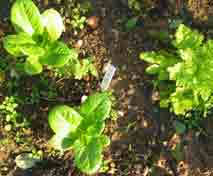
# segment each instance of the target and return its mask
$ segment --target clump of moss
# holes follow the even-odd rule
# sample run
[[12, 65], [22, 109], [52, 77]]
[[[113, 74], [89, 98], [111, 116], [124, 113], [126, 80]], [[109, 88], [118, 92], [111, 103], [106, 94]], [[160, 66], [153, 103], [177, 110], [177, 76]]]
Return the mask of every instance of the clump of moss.
[[127, 6], [134, 12], [132, 13], [140, 14], [140, 13], [148, 11], [153, 8], [156, 7], [158, 0], [151, 0], [153, 1], [147, 0], [122, 0], [123, 4], [129, 5]]
[[61, 10], [63, 15], [65, 16], [66, 20], [65, 20], [67, 25], [68, 25], [73, 29], [76, 34], [85, 27], [85, 25], [87, 17], [89, 14], [93, 9], [91, 2], [87, 0], [80, 2], [82, 1], [70, 0], [66, 0], [64, 3], [64, 5]]

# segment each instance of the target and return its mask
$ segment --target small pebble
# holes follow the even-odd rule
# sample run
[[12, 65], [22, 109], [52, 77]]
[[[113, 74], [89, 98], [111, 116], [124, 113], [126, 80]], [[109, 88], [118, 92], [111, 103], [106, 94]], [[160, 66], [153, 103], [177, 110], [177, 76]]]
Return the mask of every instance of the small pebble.
[[153, 93], [152, 91], [152, 101], [155, 102], [160, 101], [160, 95], [158, 91], [154, 91]]
[[114, 162], [113, 162], [109, 164], [111, 165], [110, 166], [111, 168], [115, 168], [116, 166]]
[[89, 26], [93, 29], [96, 29], [98, 27], [99, 23], [99, 18], [96, 16], [92, 16], [88, 18], [86, 22], [88, 25]]
[[148, 128], [148, 122], [145, 120], [143, 120], [142, 123], [142, 127], [144, 128]]
[[83, 44], [83, 40], [78, 40], [74, 46], [76, 48], [80, 49], [81, 48]]
[[133, 88], [129, 90], [128, 90], [127, 94], [129, 95], [133, 95], [135, 93], [135, 89]]
[[6, 132], [11, 131], [12, 127], [13, 126], [9, 124], [4, 127], [5, 131], [8, 131]]
[[122, 117], [124, 116], [124, 112], [122, 111], [118, 111], [118, 115]]
[[85, 96], [84, 94], [81, 98], [81, 102], [83, 103], [87, 98], [86, 94]]

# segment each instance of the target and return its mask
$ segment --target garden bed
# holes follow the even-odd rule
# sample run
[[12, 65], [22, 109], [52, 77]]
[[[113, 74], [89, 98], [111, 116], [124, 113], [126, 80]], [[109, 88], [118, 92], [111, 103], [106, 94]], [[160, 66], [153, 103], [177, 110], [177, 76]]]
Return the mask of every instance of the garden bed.
[[[94, 56], [94, 63], [99, 74], [98, 78], [88, 75], [79, 80], [71, 78], [56, 78], [51, 71], [45, 70], [41, 75], [30, 76], [24, 75], [20, 77], [15, 73], [11, 73], [10, 67], [3, 73], [1, 86], [0, 99], [2, 103], [6, 97], [14, 96], [19, 98], [18, 112], [27, 119], [27, 125], [10, 129], [4, 128], [7, 124], [2, 116], [0, 120], [0, 175], [17, 176], [81, 176], [85, 175], [76, 168], [73, 161], [74, 156], [72, 151], [67, 151], [62, 155], [47, 144], [53, 133], [48, 124], [48, 113], [54, 105], [63, 104], [71, 106], [79, 106], [83, 95], [89, 96], [95, 92], [101, 90], [100, 85], [104, 75], [103, 69], [109, 62], [117, 68], [109, 89], [114, 94], [112, 119], [106, 119], [106, 126], [104, 132], [110, 137], [111, 143], [104, 151], [104, 162], [99, 173], [93, 175], [137, 176], [148, 175], [158, 176], [162, 175], [177, 176], [205, 176], [213, 174], [212, 125], [211, 114], [200, 122], [199, 127], [187, 128], [181, 135], [177, 128], [178, 124], [183, 122], [178, 120], [176, 116], [167, 109], [160, 109], [159, 104], [159, 92], [154, 89], [153, 84], [154, 77], [145, 74], [146, 63], [140, 60], [139, 56], [142, 51], [149, 51], [162, 49], [169, 46], [170, 41], [169, 34], [174, 35], [175, 29], [171, 24], [181, 22], [199, 30], [208, 38], [212, 37], [211, 20], [197, 23], [197, 18], [193, 21], [190, 13], [186, 13], [187, 8], [183, 8], [181, 4], [170, 1], [170, 3], [158, 3], [148, 4], [144, 13], [140, 14], [136, 25], [129, 31], [125, 29], [125, 22], [130, 18], [136, 16], [128, 7], [125, 2], [110, 0], [92, 0], [93, 11], [88, 16], [95, 16], [99, 19], [97, 28], [93, 29], [87, 25], [76, 35], [72, 28], [67, 24], [66, 29], [62, 36], [63, 41], [71, 48], [80, 40], [84, 41], [79, 50], [81, 57]], [[42, 161], [32, 168], [25, 170], [20, 169], [16, 166], [15, 159], [18, 154], [32, 152], [42, 152]], [[0, 22], [0, 35], [1, 41], [3, 37], [14, 32], [8, 17], [10, 6], [7, 2], [2, 6], [0, 2], [1, 15]], [[36, 2], [41, 12], [48, 8], [53, 7], [59, 11], [67, 5], [62, 2], [59, 4], [41, 0]], [[3, 64], [10, 58], [4, 49], [1, 42], [0, 55]], [[8, 11], [2, 11], [2, 7], [7, 7]], [[206, 15], [211, 17], [211, 13]]]

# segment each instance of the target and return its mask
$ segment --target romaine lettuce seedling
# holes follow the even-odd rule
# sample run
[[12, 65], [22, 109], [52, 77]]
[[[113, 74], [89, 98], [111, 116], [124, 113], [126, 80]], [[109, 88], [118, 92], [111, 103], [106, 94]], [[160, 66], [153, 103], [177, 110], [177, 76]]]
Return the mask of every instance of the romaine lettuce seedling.
[[6, 36], [3, 40], [4, 48], [12, 55], [16, 57], [26, 57], [24, 68], [25, 72], [31, 75], [37, 74], [41, 73], [43, 69], [43, 65], [47, 65], [55, 67], [59, 67], [65, 65], [72, 57], [72, 52], [63, 42], [57, 41], [61, 35], [64, 29], [63, 21], [59, 13], [53, 9], [48, 9], [42, 14], [40, 14], [39, 10], [31, 0], [16, 0], [12, 7], [11, 12], [11, 21], [17, 33], [17, 34], [10, 35]]
[[18, 58], [22, 57], [26, 58], [23, 64], [24, 71], [30, 75], [33, 75], [41, 73], [44, 65], [49, 66], [48, 68], [60, 68], [67, 64], [67, 63], [80, 64], [77, 51], [68, 47], [64, 42], [58, 40], [65, 29], [61, 15], [57, 11], [53, 9], [49, 9], [45, 11], [41, 14], [35, 4], [30, 0], [16, 0], [12, 7], [11, 12], [11, 21], [15, 30], [18, 33], [16, 34], [6, 36], [3, 40], [4, 48], [12, 55]]
[[83, 172], [90, 174], [97, 172], [101, 165], [102, 161], [102, 151], [105, 146], [109, 145], [110, 141], [108, 137], [102, 134], [105, 126], [105, 121], [109, 116], [111, 109], [111, 101], [109, 93], [106, 92], [102, 93], [97, 93], [93, 95], [88, 97], [84, 103], [78, 108], [74, 108], [64, 105], [57, 106], [50, 111], [48, 119], [51, 128], [55, 134], [49, 142], [56, 148], [62, 151], [70, 149], [74, 150], [75, 159], [74, 161], [76, 166]]

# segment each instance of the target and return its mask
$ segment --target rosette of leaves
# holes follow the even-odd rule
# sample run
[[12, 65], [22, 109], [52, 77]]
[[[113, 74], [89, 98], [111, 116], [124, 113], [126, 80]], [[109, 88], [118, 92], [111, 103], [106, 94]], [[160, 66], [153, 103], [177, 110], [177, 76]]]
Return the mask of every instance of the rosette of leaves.
[[60, 77], [72, 77], [72, 76], [76, 79], [81, 79], [89, 73], [95, 77], [98, 77], [98, 73], [95, 66], [94, 67], [93, 60], [94, 60], [93, 57], [88, 57], [81, 60], [81, 62], [77, 59], [78, 57], [78, 53], [76, 53], [76, 58], [75, 60], [71, 60], [65, 65], [63, 67], [57, 68], [55, 70], [56, 75]]
[[105, 126], [105, 121], [109, 116], [111, 109], [111, 102], [109, 93], [104, 92], [102, 93], [97, 93], [93, 95], [88, 97], [86, 100], [80, 107], [74, 108], [64, 105], [57, 106], [50, 111], [48, 119], [50, 127], [54, 131], [55, 135], [51, 138], [50, 143], [52, 145], [57, 149], [63, 151], [71, 149], [74, 151], [75, 159], [74, 161], [76, 166], [83, 172], [89, 174], [95, 173], [100, 168], [102, 161], [102, 152], [105, 146], [109, 145], [110, 141], [108, 137], [102, 134]]
[[[146, 70], [146, 72], [152, 75], [157, 75], [159, 81], [158, 88], [160, 89], [160, 93], [161, 97], [160, 104], [162, 107], [166, 107], [170, 106], [172, 111], [179, 115], [183, 115], [189, 112], [196, 111], [200, 111], [205, 114], [212, 105], [213, 101], [212, 97], [213, 89], [213, 62], [212, 58], [213, 54], [213, 40], [204, 41], [204, 36], [196, 31], [189, 28], [182, 24], [178, 28], [175, 34], [174, 40], [172, 43], [176, 50], [169, 52], [165, 51], [153, 52], [145, 52], [141, 53], [140, 58], [145, 61], [151, 64]], [[163, 86], [161, 85], [166, 82]]]
[[23, 65], [24, 71], [30, 75], [33, 75], [41, 73], [43, 69], [43, 66], [48, 66], [48, 68], [58, 68], [62, 67], [72, 60], [72, 63], [79, 63], [78, 59], [76, 56], [77, 51], [68, 47], [64, 42], [58, 40], [65, 29], [61, 15], [57, 11], [53, 9], [49, 9], [45, 11], [41, 14], [35, 4], [30, 0], [16, 0], [12, 7], [11, 12], [11, 21], [16, 32], [16, 34], [6, 36], [3, 40], [4, 47], [10, 54], [19, 59], [18, 62], [21, 60], [18, 58], [25, 58]]
[[64, 17], [65, 15], [67, 18], [66, 23], [67, 21], [67, 24], [71, 26], [71, 27], [74, 31], [76, 34], [85, 27], [86, 20], [87, 18], [86, 16], [91, 12], [93, 8], [91, 2], [89, 1], [85, 1], [81, 2], [70, 0], [66, 0], [65, 5], [66, 5], [64, 9], [63, 8], [64, 13]]

